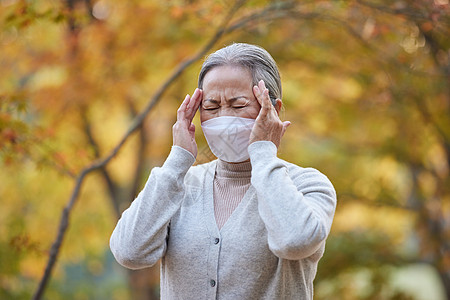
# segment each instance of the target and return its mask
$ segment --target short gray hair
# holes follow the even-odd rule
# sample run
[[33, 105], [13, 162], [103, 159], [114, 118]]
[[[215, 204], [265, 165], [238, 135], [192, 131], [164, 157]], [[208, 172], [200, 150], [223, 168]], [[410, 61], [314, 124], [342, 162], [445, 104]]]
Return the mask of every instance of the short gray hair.
[[215, 67], [222, 66], [234, 66], [243, 67], [249, 69], [252, 75], [253, 81], [253, 85], [257, 85], [260, 80], [264, 81], [266, 86], [269, 91], [269, 96], [273, 104], [275, 105], [275, 101], [282, 98], [282, 91], [280, 75], [276, 63], [272, 57], [266, 50], [259, 46], [243, 43], [235, 43], [220, 49], [206, 57], [199, 74], [198, 85], [199, 89], [203, 88], [203, 82], [204, 78], [209, 71]]

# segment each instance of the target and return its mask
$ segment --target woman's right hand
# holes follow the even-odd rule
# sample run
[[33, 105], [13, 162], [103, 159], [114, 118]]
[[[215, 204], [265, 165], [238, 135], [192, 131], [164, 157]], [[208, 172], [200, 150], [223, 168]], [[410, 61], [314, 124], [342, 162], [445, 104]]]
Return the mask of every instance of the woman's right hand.
[[195, 126], [192, 122], [194, 116], [200, 105], [202, 98], [202, 90], [197, 88], [193, 93], [192, 97], [188, 94], [177, 111], [177, 120], [173, 127], [173, 145], [179, 146], [187, 150], [192, 153], [195, 158], [198, 152], [196, 143], [195, 138]]

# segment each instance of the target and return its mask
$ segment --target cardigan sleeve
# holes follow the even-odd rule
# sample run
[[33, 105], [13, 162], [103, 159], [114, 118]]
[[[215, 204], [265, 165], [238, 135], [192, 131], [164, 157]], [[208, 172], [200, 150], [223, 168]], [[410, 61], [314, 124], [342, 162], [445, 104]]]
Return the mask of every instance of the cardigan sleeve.
[[138, 269], [154, 265], [165, 253], [167, 247], [166, 240], [168, 233], [168, 229], [171, 218], [180, 208], [184, 197], [185, 191], [184, 178], [187, 172], [194, 162], [195, 158], [189, 151], [177, 146], [173, 146], [169, 155], [162, 167], [154, 167], [143, 189], [132, 203], [129, 208], [124, 211], [115, 228], [110, 239], [110, 247], [113, 254], [117, 261], [122, 265], [131, 269]]
[[251, 144], [248, 149], [252, 165], [252, 177], [251, 181], [257, 192], [259, 214], [265, 225], [268, 233], [268, 244], [271, 251], [277, 256], [284, 259], [297, 260], [306, 258], [314, 254], [323, 246], [330, 231], [336, 205], [336, 193], [331, 183], [326, 176], [311, 168], [301, 168], [277, 158], [277, 148], [271, 141], [259, 141]]

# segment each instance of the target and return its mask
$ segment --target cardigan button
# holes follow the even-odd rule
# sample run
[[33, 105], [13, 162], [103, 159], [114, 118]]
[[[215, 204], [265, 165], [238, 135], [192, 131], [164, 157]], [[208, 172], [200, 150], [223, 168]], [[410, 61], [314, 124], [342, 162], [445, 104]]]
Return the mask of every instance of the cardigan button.
[[211, 287], [215, 287], [216, 283], [216, 281], [212, 279], [211, 278], [210, 283]]
[[218, 244], [220, 240], [219, 238], [215, 238], [214, 243], [214, 244]]

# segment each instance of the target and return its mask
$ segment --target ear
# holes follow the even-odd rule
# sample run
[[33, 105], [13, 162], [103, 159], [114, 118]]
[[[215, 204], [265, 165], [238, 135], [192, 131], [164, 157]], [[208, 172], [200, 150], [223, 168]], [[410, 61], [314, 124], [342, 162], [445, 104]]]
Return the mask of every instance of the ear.
[[276, 109], [278, 116], [281, 110], [282, 104], [282, 100], [280, 99], [276, 99], [274, 107]]

